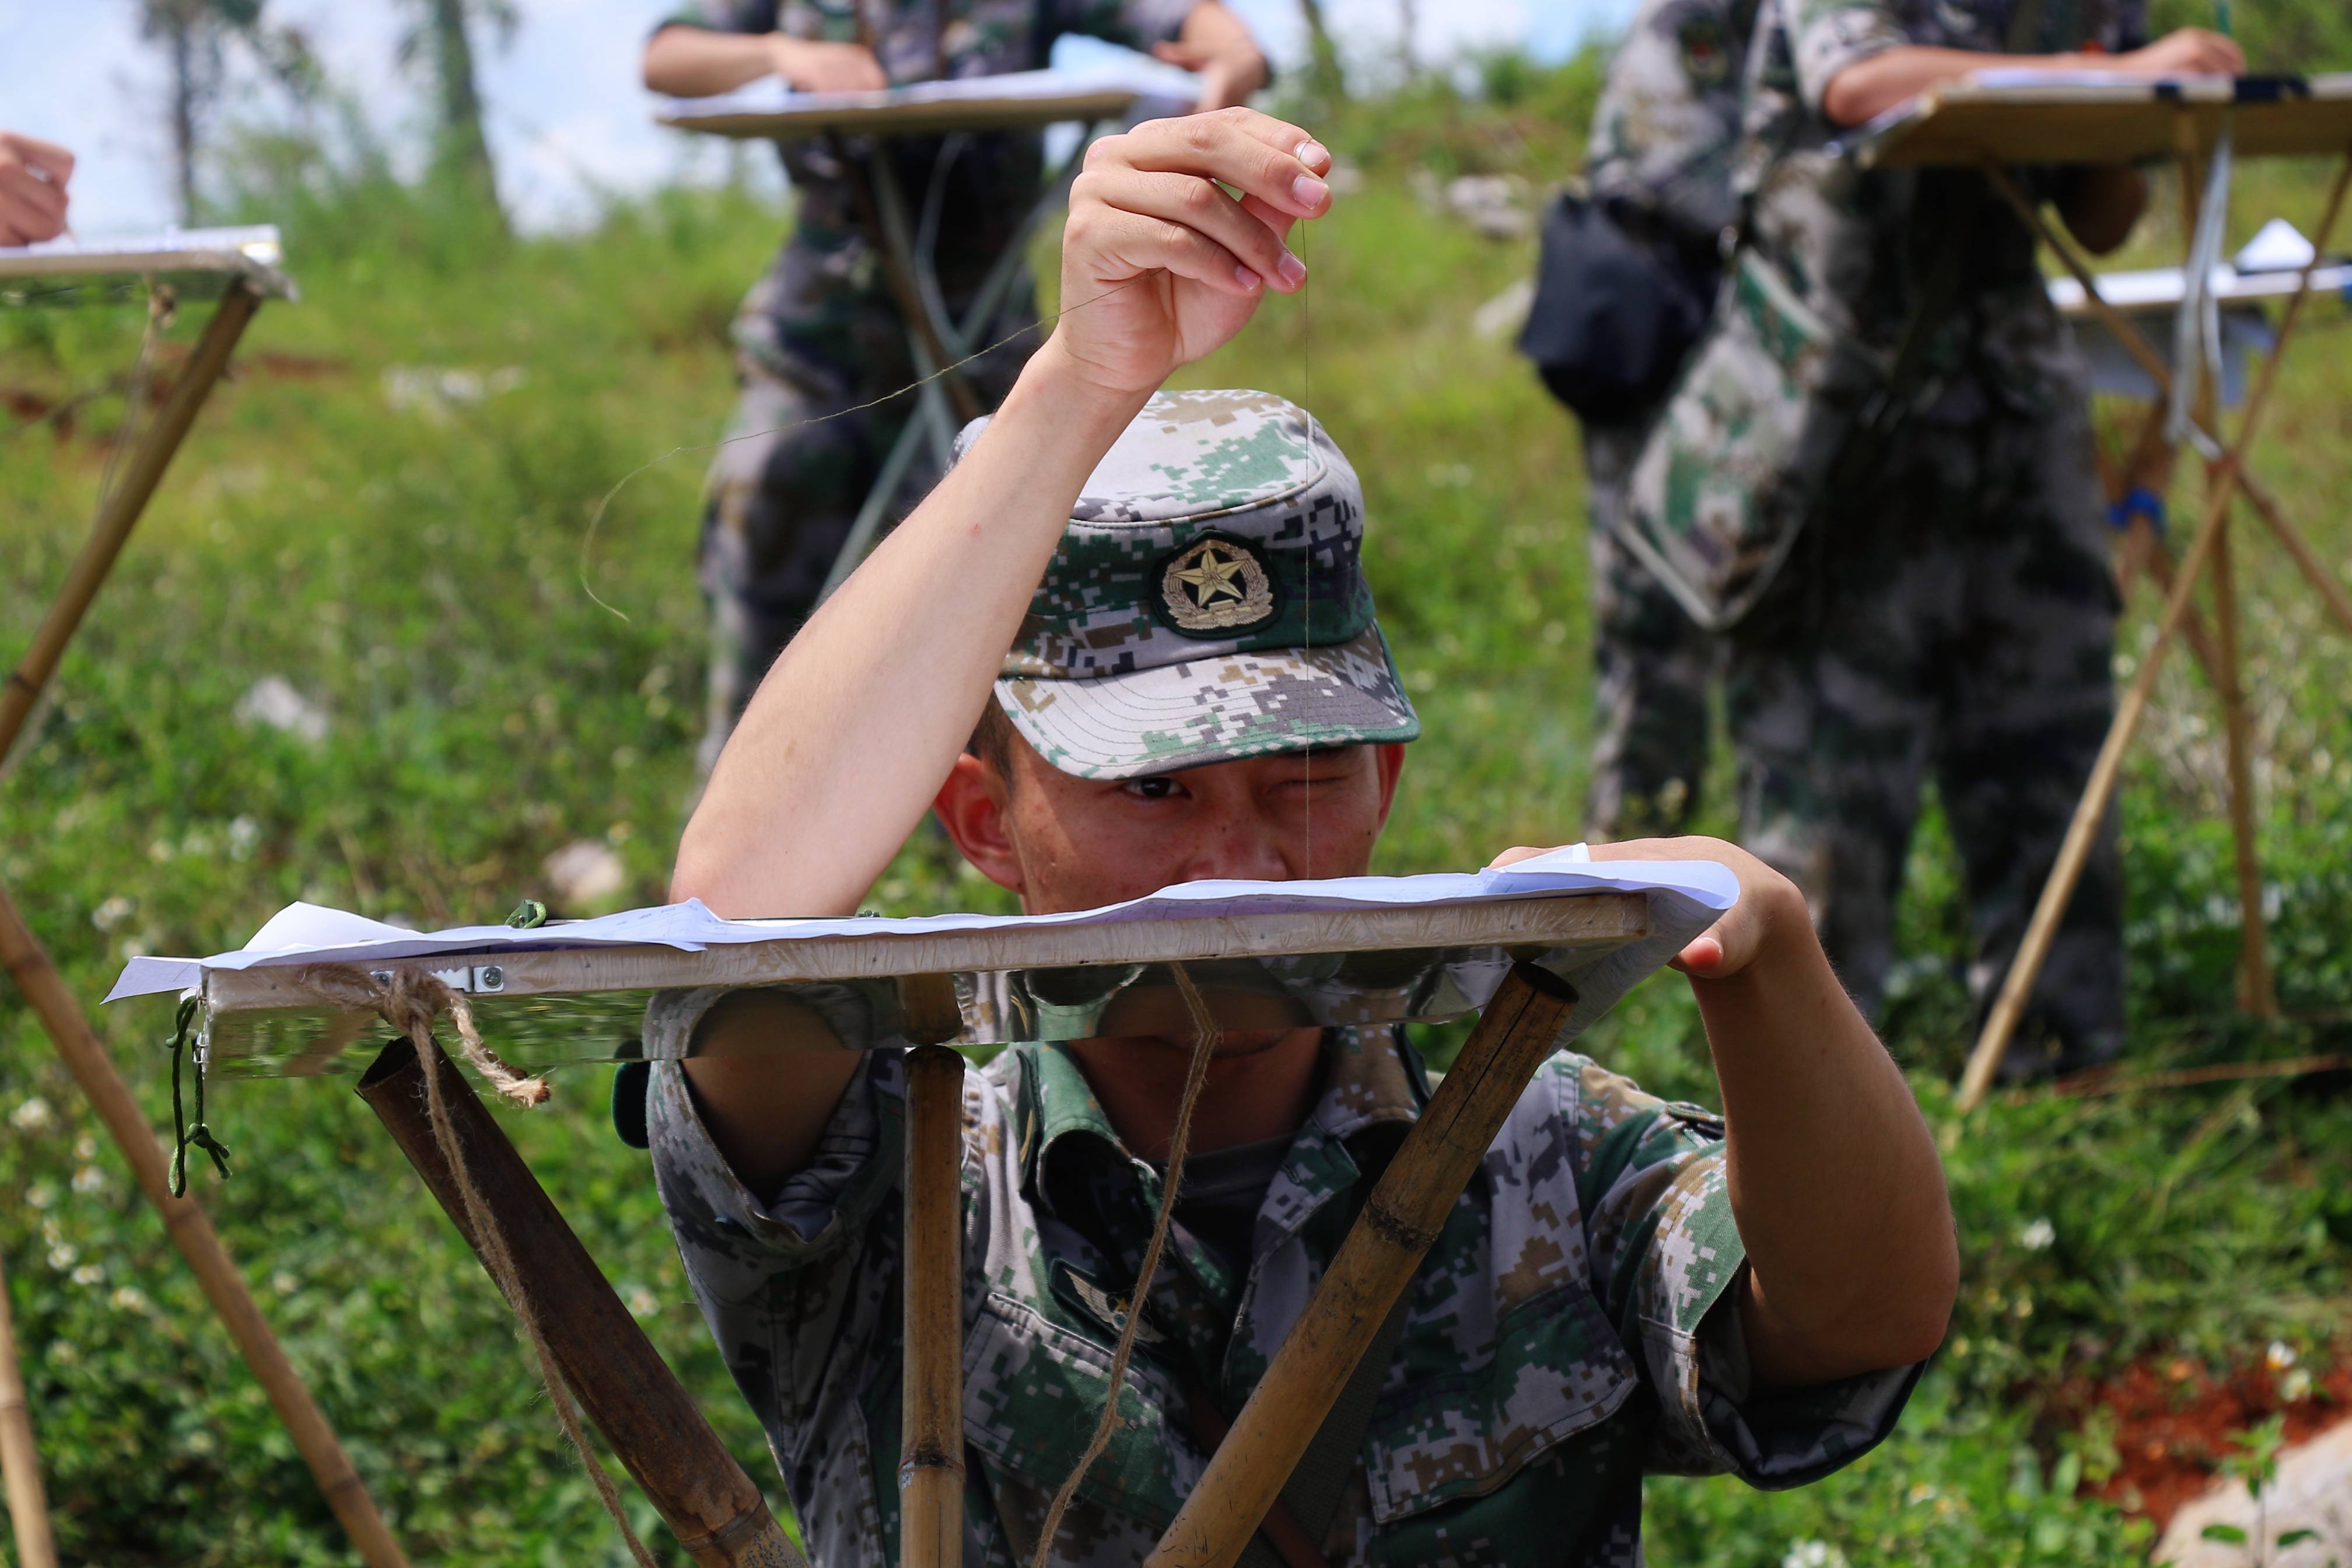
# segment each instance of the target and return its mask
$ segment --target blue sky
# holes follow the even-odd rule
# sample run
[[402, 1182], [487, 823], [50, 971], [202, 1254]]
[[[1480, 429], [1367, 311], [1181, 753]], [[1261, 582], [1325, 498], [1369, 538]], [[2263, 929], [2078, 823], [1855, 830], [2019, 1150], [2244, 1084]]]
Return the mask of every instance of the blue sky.
[[[505, 198], [529, 227], [562, 226], [593, 210], [592, 187], [638, 189], [670, 178], [709, 176], [719, 166], [718, 148], [654, 126], [636, 74], [637, 48], [662, 0], [519, 0], [521, 24], [510, 47], [482, 49], [482, 85]], [[0, 6], [0, 126], [65, 142], [80, 161], [72, 190], [72, 224], [83, 237], [156, 227], [172, 218], [161, 59], [138, 37], [129, 0], [79, 0], [74, 4]], [[364, 95], [370, 117], [389, 132], [414, 124], [418, 112], [413, 88], [394, 71], [394, 45], [411, 6], [313, 0], [271, 0], [269, 15], [304, 29], [339, 85]], [[1424, 58], [1517, 39], [1547, 57], [1567, 52], [1586, 28], [1620, 22], [1633, 0], [1419, 0], [1416, 46]], [[1392, 48], [1400, 23], [1398, 0], [1325, 0], [1335, 31], [1355, 49]], [[1257, 29], [1279, 61], [1299, 58], [1296, 0], [1229, 0]]]

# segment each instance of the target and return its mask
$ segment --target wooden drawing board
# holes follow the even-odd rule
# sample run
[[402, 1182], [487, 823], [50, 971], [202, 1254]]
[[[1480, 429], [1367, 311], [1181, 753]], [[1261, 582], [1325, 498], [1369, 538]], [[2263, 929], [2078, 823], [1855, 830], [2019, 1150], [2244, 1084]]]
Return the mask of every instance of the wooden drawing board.
[[[689, 952], [665, 945], [564, 948], [562, 926], [547, 928], [548, 944], [412, 960], [467, 995], [485, 1037], [521, 1065], [608, 1059], [634, 1049], [646, 1003], [657, 991], [709, 986], [816, 985], [855, 994], [885, 1026], [896, 1018], [896, 976], [955, 975], [964, 1009], [963, 1045], [1081, 1037], [1128, 986], [1163, 984], [1166, 963], [1219, 966], [1195, 975], [1205, 991], [1290, 1003], [1299, 1022], [1371, 1024], [1457, 1016], [1484, 1004], [1513, 959], [1528, 958], [1565, 973], [1651, 933], [1648, 900], [1640, 893], [1610, 891], [1488, 900], [1468, 904], [1145, 919], [1090, 926], [823, 937], [748, 942]], [[365, 1063], [354, 1052], [383, 1034], [375, 1017], [326, 1004], [302, 984], [300, 965], [205, 970], [199, 992], [215, 1065], [261, 1076], [311, 1074]]]
[[2303, 79], [2200, 78], [2162, 82], [2083, 72], [2027, 83], [2010, 76], [1954, 83], [1925, 94], [1916, 103], [1862, 130], [1851, 149], [1863, 167], [1975, 165], [1990, 159], [2006, 164], [2126, 163], [2211, 152], [2225, 120], [2232, 126], [2235, 156], [2334, 155], [2352, 152], [2352, 73]]
[[807, 95], [814, 102], [767, 107], [715, 103], [708, 110], [673, 102], [656, 121], [675, 128], [739, 138], [791, 142], [817, 139], [828, 134], [922, 135], [961, 131], [1002, 131], [1034, 128], [1064, 121], [1098, 122], [1124, 116], [1140, 95], [1130, 88], [1075, 87], [1061, 93], [908, 98], [906, 89]]
[[56, 240], [23, 247], [0, 247], [0, 305], [21, 305], [110, 298], [136, 291], [147, 278], [169, 283], [183, 299], [215, 296], [238, 280], [268, 299], [291, 299], [296, 291], [282, 268], [283, 250], [278, 231], [273, 225], [226, 228], [168, 230], [157, 234]]

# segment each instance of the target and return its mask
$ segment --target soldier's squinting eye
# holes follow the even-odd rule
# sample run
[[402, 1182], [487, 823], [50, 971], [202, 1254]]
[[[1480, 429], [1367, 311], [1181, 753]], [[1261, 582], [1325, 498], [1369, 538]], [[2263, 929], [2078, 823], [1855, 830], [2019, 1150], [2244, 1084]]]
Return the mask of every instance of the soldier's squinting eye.
[[1171, 798], [1177, 793], [1179, 786], [1174, 779], [1162, 775], [1144, 777], [1129, 781], [1125, 786], [1125, 792], [1137, 798], [1147, 800], [1160, 800]]

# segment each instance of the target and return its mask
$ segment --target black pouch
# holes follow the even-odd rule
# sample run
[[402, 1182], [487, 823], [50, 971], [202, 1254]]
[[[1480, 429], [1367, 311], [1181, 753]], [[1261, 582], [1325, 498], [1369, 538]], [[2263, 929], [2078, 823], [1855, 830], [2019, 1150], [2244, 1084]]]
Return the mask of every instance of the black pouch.
[[1543, 219], [1535, 299], [1517, 343], [1557, 398], [1588, 423], [1616, 424], [1643, 418], [1664, 395], [1710, 318], [1718, 273], [1676, 240], [1622, 221], [1608, 206], [1563, 191]]

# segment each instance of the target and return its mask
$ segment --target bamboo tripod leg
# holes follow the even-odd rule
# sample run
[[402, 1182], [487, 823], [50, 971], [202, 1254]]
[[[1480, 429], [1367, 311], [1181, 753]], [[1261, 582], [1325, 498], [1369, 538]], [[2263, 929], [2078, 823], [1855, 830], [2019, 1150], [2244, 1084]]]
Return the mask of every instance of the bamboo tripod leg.
[[2252, 757], [2252, 738], [2242, 682], [2237, 597], [2227, 525], [2215, 537], [2209, 571], [2213, 593], [2221, 683], [2217, 692], [2224, 712], [2229, 784], [2229, 807], [2242, 912], [2242, 949], [2237, 984], [2238, 1005], [2260, 1018], [2274, 1019], [2279, 1012], [2268, 955], [2254, 810]]
[[567, 1385], [695, 1563], [706, 1568], [806, 1568], [773, 1519], [761, 1493], [712, 1430], [462, 1074], [436, 1047], [427, 1065], [408, 1038], [395, 1038], [362, 1077], [357, 1088], [470, 1247], [481, 1252], [457, 1174], [447, 1163], [428, 1119], [424, 1072], [435, 1072], [458, 1149], [533, 1300], [511, 1303], [517, 1311], [533, 1310]]
[[0, 757], [5, 757], [205, 399], [225, 371], [233, 350], [261, 302], [260, 296], [240, 284], [225, 294], [152, 425], [141, 438], [113, 489], [103, 500], [89, 538], [23, 657], [0, 690]]
[[2154, 642], [2123, 699], [2021, 944], [1969, 1062], [1956, 1103], [1964, 1113], [1983, 1102], [1994, 1068], [2019, 1019], [2081, 873], [2119, 774], [2122, 757], [2139, 723], [2171, 639], [2178, 631], [2227, 512], [2242, 467], [2276, 382], [2279, 366], [2311, 293], [2311, 277], [2332, 235], [2352, 178], [2352, 154], [2347, 154], [2331, 185], [2314, 244], [2314, 256], [2290, 300], [2271, 353], [2265, 358], [2240, 424], [2236, 445], [2217, 468], [2193, 542], [2179, 563], [2174, 589], [2168, 595]]
[[164, 1152], [108, 1052], [73, 1002], [61, 979], [5, 892], [0, 889], [0, 960], [45, 1028], [131, 1166], [134, 1176], [265, 1391], [333, 1511], [369, 1568], [405, 1568], [407, 1563], [325, 1418], [270, 1330], [201, 1205], [192, 1197], [172, 1197]]
[[963, 1505], [961, 1195], [963, 1056], [939, 1042], [956, 1033], [955, 998], [946, 976], [922, 976], [900, 982], [906, 1037], [918, 1042], [907, 1056], [903, 1266], [902, 1447], [899, 1472], [901, 1568], [960, 1568], [962, 1560]]
[[1150, 1558], [1145, 1568], [1231, 1568], [1312, 1441], [1370, 1341], [1402, 1293], [1495, 1136], [1536, 1070], [1554, 1048], [1577, 998], [1566, 982], [1531, 964], [1515, 965], [1391, 1162], [1307, 1305]]
[[5, 1491], [20, 1568], [58, 1568], [25, 1389], [19, 1368], [5, 1271], [0, 1269], [0, 1482], [5, 1482]]

